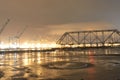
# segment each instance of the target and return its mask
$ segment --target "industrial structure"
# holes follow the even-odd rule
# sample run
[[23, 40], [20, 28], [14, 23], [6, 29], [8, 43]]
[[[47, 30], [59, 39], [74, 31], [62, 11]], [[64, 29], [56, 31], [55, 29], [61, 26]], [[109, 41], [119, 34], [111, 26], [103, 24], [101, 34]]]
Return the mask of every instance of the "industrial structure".
[[0, 30], [0, 36], [1, 34], [5, 28], [8, 23], [9, 23], [10, 19], [7, 19], [7, 20], [3, 25]]
[[0, 47], [1, 45], [1, 35], [8, 23], [9, 23], [10, 19], [6, 19], [8, 20], [4, 23], [0, 29]]
[[69, 46], [72, 47], [70, 46], [81, 47], [101, 47], [116, 46], [120, 46], [120, 31], [119, 31], [116, 29], [113, 29], [109, 30], [97, 30], [83, 31], [66, 32], [65, 32], [57, 42], [57, 44], [65, 46]]
[[13, 48], [13, 47], [16, 48], [20, 48], [20, 39], [23, 34], [27, 28], [27, 26], [25, 26], [21, 31], [17, 32], [17, 34], [16, 35], [9, 38], [10, 47]]

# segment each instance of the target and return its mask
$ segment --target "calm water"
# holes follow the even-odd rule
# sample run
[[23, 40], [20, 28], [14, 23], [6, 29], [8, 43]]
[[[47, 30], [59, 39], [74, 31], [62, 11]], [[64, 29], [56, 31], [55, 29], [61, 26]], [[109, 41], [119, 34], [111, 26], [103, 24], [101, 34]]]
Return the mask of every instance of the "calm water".
[[[76, 51], [63, 51], [47, 52], [29, 53], [14, 53], [0, 54], [0, 80], [119, 80], [120, 78], [120, 56], [90, 56], [93, 54], [120, 54], [120, 49], [118, 48], [116, 49], [92, 49]], [[88, 55], [89, 53], [89, 57]]]

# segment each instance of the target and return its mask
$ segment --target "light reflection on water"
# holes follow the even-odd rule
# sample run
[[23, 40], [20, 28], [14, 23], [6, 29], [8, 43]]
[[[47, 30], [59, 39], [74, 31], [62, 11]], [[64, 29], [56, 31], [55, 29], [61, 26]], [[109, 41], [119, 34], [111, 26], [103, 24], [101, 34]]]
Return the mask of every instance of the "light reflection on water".
[[[51, 79], [55, 80], [57, 80], [53, 78], [59, 78], [67, 80], [79, 80], [83, 78], [87, 80], [113, 80], [113, 78], [118, 78], [120, 72], [120, 68], [117, 66], [120, 66], [120, 57], [118, 56], [91, 56], [94, 54], [120, 54], [120, 50], [118, 48], [116, 49], [92, 49], [76, 51], [63, 51], [47, 52], [43, 52], [25, 53], [12, 53], [0, 54], [0, 70], [1, 70], [5, 73], [1, 80], [8, 80], [6, 79], [12, 80], [11, 76], [16, 77], [24, 77], [28, 79], [29, 80], [42, 80], [42, 77], [44, 80], [48, 80]], [[71, 62], [81, 62], [94, 64], [94, 66], [93, 67], [83, 68], [78, 69], [78, 68], [80, 65], [79, 64], [75, 64], [77, 69], [66, 69], [67, 67], [71, 66], [75, 67], [73, 63], [70, 63]], [[47, 64], [52, 62], [52, 66], [54, 63], [56, 67], [56, 63], [54, 62], [61, 62], [59, 61], [63, 62], [61, 63], [61, 67], [65, 66], [66, 68], [61, 70], [62, 69], [51, 69], [40, 66], [43, 64]], [[105, 75], [102, 74], [102, 73], [103, 70], [106, 74], [105, 78], [100, 77]], [[70, 64], [66, 63], [65, 65], [63, 64], [65, 62], [70, 62], [68, 63]], [[114, 74], [110, 73], [111, 70]], [[15, 74], [19, 74], [21, 76], [19, 76]], [[112, 75], [112, 78], [108, 77]], [[30, 76], [31, 74], [35, 76]], [[85, 56], [88, 55], [90, 56]], [[58, 64], [57, 66], [59, 66]], [[48, 77], [49, 79], [47, 79]]]

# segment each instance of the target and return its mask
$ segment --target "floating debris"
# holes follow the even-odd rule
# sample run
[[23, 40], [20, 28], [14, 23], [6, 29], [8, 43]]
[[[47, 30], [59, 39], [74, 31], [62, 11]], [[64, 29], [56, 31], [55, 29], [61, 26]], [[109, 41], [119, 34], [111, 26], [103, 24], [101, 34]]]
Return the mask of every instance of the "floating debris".
[[16, 74], [10, 77], [20, 77], [24, 76], [25, 73], [24, 72], [20, 72]]
[[32, 73], [28, 75], [30, 76], [28, 77], [33, 77], [37, 78], [39, 76], [36, 74]]
[[24, 71], [26, 69], [28, 69], [28, 67], [20, 66], [16, 67], [12, 67], [16, 70], [21, 70], [19, 71], [23, 70]]
[[4, 72], [2, 71], [0, 71], [0, 77], [1, 79], [4, 75]]
[[53, 69], [79, 69], [91, 67], [94, 65], [90, 63], [80, 62], [68, 62], [62, 61], [60, 62], [53, 62], [41, 65], [42, 66], [46, 68]]
[[0, 63], [0, 66], [9, 66], [9, 64]]
[[16, 77], [12, 78], [12, 80], [29, 80], [27, 78], [19, 77]]
[[26, 73], [31, 73], [32, 71], [32, 70], [28, 68], [28, 69], [25, 70]]
[[38, 79], [41, 80], [65, 80], [67, 79], [59, 78], [50, 78], [46, 79]]

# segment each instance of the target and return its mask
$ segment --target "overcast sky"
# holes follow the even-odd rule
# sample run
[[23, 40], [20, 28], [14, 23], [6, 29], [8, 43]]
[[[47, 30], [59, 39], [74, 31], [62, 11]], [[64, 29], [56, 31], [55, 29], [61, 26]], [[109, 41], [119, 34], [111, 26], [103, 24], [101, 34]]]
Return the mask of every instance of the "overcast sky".
[[69, 31], [74, 31], [98, 29], [119, 29], [120, 31], [120, 0], [0, 0], [0, 26], [2, 26], [6, 20], [8, 18], [12, 19], [11, 20], [1, 35], [2, 38], [7, 39], [8, 39], [9, 36], [12, 36], [17, 35], [15, 34], [23, 29], [23, 27], [28, 26], [28, 27], [24, 33], [21, 37], [21, 39], [25, 40], [26, 39], [30, 40], [41, 39], [45, 39], [49, 40], [49, 39], [54, 41], [58, 39], [64, 32]]

